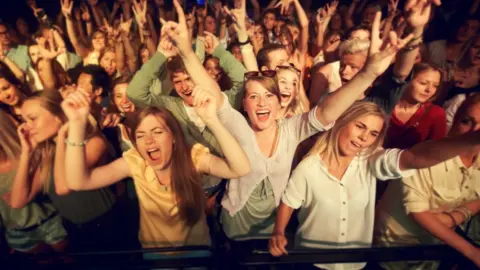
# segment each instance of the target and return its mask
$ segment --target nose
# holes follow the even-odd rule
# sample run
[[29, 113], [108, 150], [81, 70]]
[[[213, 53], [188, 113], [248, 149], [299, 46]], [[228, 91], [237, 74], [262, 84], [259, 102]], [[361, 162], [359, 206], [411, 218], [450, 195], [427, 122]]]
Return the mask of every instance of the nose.
[[151, 135], [146, 135], [145, 139], [145, 143], [148, 145], [153, 144], [155, 141], [154, 137]]
[[258, 106], [263, 107], [265, 104], [265, 98], [264, 97], [260, 97], [259, 99]]
[[359, 136], [359, 139], [364, 142], [366, 141], [367, 137], [367, 132], [369, 131], [363, 131], [365, 132], [361, 132]]
[[341, 75], [344, 76], [348, 76], [351, 72], [351, 68], [349, 66], [345, 66], [341, 71]]

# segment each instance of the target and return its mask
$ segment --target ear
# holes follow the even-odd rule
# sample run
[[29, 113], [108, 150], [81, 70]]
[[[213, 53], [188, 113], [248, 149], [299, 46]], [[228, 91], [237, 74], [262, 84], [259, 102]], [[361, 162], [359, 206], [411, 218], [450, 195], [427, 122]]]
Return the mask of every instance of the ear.
[[94, 95], [97, 96], [101, 96], [103, 92], [103, 88], [101, 87], [98, 88], [94, 90]]

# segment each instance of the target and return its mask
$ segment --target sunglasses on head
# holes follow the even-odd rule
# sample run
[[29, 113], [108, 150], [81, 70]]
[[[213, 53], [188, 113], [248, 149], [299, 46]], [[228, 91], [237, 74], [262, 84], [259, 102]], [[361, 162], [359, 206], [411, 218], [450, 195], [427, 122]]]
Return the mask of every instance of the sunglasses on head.
[[298, 73], [299, 75], [301, 72], [301, 70], [297, 69], [299, 68], [296, 68], [294, 64], [290, 63], [289, 65], [285, 65], [277, 66], [276, 70], [282, 69], [291, 70], [292, 70]]
[[262, 71], [254, 71], [246, 72], [244, 76], [247, 79], [259, 77], [266, 77], [271, 78], [275, 77], [276, 73], [276, 71], [272, 70], [266, 70]]

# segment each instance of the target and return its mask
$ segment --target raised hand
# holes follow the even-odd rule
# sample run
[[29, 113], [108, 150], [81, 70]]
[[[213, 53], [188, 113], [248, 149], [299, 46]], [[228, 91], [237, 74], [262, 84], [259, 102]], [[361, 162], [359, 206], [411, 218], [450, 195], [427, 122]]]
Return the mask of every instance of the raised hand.
[[213, 120], [217, 119], [217, 107], [215, 98], [208, 92], [204, 90], [197, 86], [193, 90], [192, 94], [193, 98], [193, 104], [195, 111], [200, 118], [207, 124], [212, 122]]
[[86, 122], [88, 118], [90, 111], [90, 98], [89, 94], [79, 88], [77, 91], [71, 93], [65, 98], [61, 104], [61, 106], [66, 116], [70, 122], [78, 121], [76, 122]]
[[80, 4], [81, 15], [81, 19], [86, 22], [91, 21], [91, 18], [89, 10], [88, 11], [88, 7], [83, 1], [81, 5]]
[[339, 1], [337, 0], [335, 0], [330, 3], [327, 4], [326, 7], [327, 16], [332, 17], [336, 12], [338, 7]]
[[369, 55], [365, 69], [368, 72], [378, 77], [389, 67], [391, 63], [397, 52], [401, 49], [413, 38], [412, 33], [403, 39], [398, 38], [395, 32], [391, 31], [388, 38], [384, 42], [380, 37], [381, 12], [377, 12], [374, 21], [372, 25], [371, 38], [371, 43], [369, 51]]
[[29, 131], [26, 125], [27, 124], [22, 124], [17, 128], [17, 132], [20, 139], [21, 149], [21, 153], [24, 154], [31, 155], [37, 147], [39, 143], [35, 140], [34, 140]]
[[36, 42], [38, 43], [39, 51], [43, 59], [50, 60], [50, 61], [54, 59], [63, 52], [60, 50], [55, 50], [52, 45], [48, 50], [46, 44], [46, 40], [43, 42]]
[[142, 28], [146, 25], [147, 21], [146, 17], [147, 11], [147, 5], [146, 0], [133, 0], [133, 11], [137, 22], [140, 26]]
[[124, 21], [123, 13], [120, 17], [120, 22], [119, 27], [120, 31], [126, 34], [129, 34], [132, 25], [133, 19], [128, 19], [130, 20]]
[[282, 234], [273, 234], [269, 241], [269, 251], [272, 256], [278, 257], [284, 255], [288, 255], [286, 248], [285, 248], [288, 242], [287, 238]]
[[204, 45], [205, 49], [205, 50], [208, 54], [213, 55], [214, 52], [220, 43], [217, 37], [213, 34], [209, 32], [205, 31]]
[[392, 17], [396, 15], [397, 13], [397, 8], [399, 0], [389, 0], [388, 5], [388, 16]]
[[172, 42], [166, 35], [162, 35], [162, 36], [157, 48], [157, 51], [164, 55], [165, 57], [169, 58], [178, 55], [178, 50]]
[[87, 0], [88, 4], [93, 7], [97, 5], [99, 1], [100, 0]]
[[192, 30], [193, 29], [194, 29], [195, 22], [196, 6], [194, 6], [191, 13], [186, 14], [186, 21], [188, 29]]
[[231, 17], [233, 22], [234, 22], [234, 28], [237, 34], [240, 41], [245, 41], [247, 40], [249, 35], [248, 34], [246, 25], [245, 21], [247, 17], [246, 12], [246, 0], [240, 0], [240, 3], [236, 2], [236, 6], [238, 6], [239, 7], [231, 10], [230, 10], [225, 5], [224, 9], [225, 13]]
[[421, 0], [423, 1], [415, 0], [409, 0], [405, 6], [405, 13], [407, 14], [406, 19], [409, 25], [413, 28], [419, 28], [423, 27], [428, 23], [430, 16], [432, 3], [437, 4], [435, 5], [440, 5], [440, 0], [435, 1], [429, 0]]
[[205, 19], [207, 15], [207, 5], [203, 6], [205, 7], [198, 8], [197, 12], [196, 13], [198, 22], [200, 23], [204, 22]]
[[81, 17], [81, 14], [79, 9], [78, 8], [74, 8], [76, 9], [73, 9], [73, 12], [75, 20], [80, 21]]
[[288, 13], [289, 7], [295, 0], [279, 0], [279, 2], [273, 7], [277, 8], [280, 8], [280, 14], [284, 15]]
[[185, 14], [178, 0], [174, 0], [173, 3], [176, 11], [178, 15], [179, 22], [177, 23], [170, 21], [167, 22], [161, 19], [163, 25], [162, 30], [162, 35], [165, 34], [170, 38], [178, 49], [180, 55], [185, 55], [191, 52], [193, 52], [191, 44], [190, 36], [188, 31], [188, 27], [187, 27]]
[[63, 15], [67, 18], [71, 18], [73, 6], [73, 0], [60, 0], [61, 6], [61, 10]]

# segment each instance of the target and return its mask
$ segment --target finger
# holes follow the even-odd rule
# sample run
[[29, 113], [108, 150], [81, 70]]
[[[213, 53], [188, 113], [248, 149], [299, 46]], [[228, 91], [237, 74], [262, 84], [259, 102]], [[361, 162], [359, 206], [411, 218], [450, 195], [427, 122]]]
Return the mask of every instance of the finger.
[[225, 13], [229, 16], [232, 16], [232, 12], [230, 10], [227, 6], [223, 6], [223, 9]]
[[243, 10], [247, 9], [246, 8], [246, 0], [241, 0], [241, 4], [240, 8]]
[[160, 18], [160, 21], [162, 25], [163, 25], [167, 24], [167, 20], [166, 22], [163, 18]]
[[409, 34], [408, 36], [401, 40], [400, 39], [398, 46], [400, 50], [402, 48], [411, 41], [414, 37], [414, 35], [413, 34]]
[[178, 15], [178, 17], [179, 23], [186, 24], [186, 20], [185, 15], [183, 9], [178, 1], [179, 0], [174, 0], [173, 3], [176, 11]]
[[279, 247], [282, 254], [288, 255], [288, 252], [286, 248], [287, 243], [285, 239], [281, 239]]

